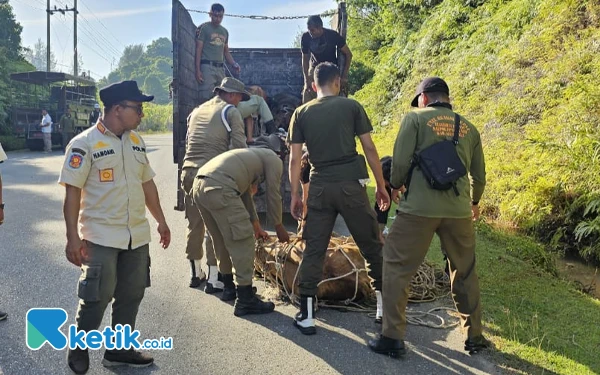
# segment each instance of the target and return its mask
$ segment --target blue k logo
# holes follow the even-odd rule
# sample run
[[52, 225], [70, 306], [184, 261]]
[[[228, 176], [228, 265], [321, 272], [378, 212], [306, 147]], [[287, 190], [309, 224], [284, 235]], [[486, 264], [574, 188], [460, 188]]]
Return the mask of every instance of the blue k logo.
[[59, 330], [67, 320], [67, 314], [64, 309], [54, 308], [32, 308], [27, 312], [26, 319], [27, 324], [26, 329], [26, 343], [28, 348], [32, 350], [39, 350], [47, 341], [55, 350], [62, 350], [67, 346], [68, 342], [67, 337]]

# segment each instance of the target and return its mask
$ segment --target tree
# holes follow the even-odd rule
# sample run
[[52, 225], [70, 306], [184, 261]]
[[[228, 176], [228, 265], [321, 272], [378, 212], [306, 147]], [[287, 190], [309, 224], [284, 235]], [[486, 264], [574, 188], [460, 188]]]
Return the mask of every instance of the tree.
[[[36, 70], [41, 71], [46, 71], [47, 67], [47, 57], [46, 44], [42, 42], [39, 38], [31, 50], [29, 47], [25, 51], [24, 55], [26, 60], [34, 66]], [[56, 69], [57, 61], [53, 52], [51, 50], [50, 59], [50, 71], [54, 71]]]
[[126, 66], [136, 63], [144, 54], [144, 44], [138, 44], [136, 45], [130, 45], [125, 48], [121, 57], [119, 61], [119, 70]]
[[301, 42], [302, 36], [304, 32], [302, 29], [298, 28], [298, 30], [295, 36], [291, 46], [293, 48], [301, 48]]
[[0, 47], [3, 47], [7, 58], [12, 59], [17, 59], [21, 57], [21, 38], [22, 26], [16, 21], [12, 6], [7, 2], [0, 1]]
[[147, 47], [146, 52], [146, 56], [150, 58], [156, 58], [163, 57], [172, 58], [172, 44], [169, 38], [163, 37], [150, 42], [152, 43]]
[[165, 104], [169, 102], [168, 92], [157, 74], [152, 74], [147, 76], [144, 82], [143, 88], [144, 87], [143, 91], [149, 94], [155, 96], [155, 102], [158, 104]]

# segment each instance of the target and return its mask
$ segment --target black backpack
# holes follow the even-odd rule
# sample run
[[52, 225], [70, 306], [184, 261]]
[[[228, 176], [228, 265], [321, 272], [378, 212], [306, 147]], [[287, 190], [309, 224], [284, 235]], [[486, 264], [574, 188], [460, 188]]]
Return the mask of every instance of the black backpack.
[[436, 190], [446, 190], [453, 189], [457, 197], [460, 195], [455, 183], [468, 172], [459, 157], [455, 147], [459, 141], [460, 116], [455, 113], [455, 118], [454, 135], [452, 140], [445, 140], [434, 144], [413, 155], [406, 183], [406, 188], [405, 197], [408, 197], [408, 191], [413, 172], [416, 166], [421, 170], [430, 187]]

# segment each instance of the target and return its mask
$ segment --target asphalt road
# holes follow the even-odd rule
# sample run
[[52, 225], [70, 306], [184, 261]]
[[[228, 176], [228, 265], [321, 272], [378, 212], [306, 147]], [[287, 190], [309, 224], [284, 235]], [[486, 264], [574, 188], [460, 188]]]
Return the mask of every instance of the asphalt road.
[[[323, 310], [318, 312], [318, 335], [305, 337], [292, 326], [292, 317], [296, 311], [295, 307], [279, 303], [272, 314], [242, 318], [234, 318], [232, 305], [188, 286], [189, 278], [188, 264], [184, 254], [185, 219], [182, 213], [174, 211], [176, 178], [176, 167], [172, 164], [170, 135], [145, 137], [165, 213], [173, 235], [171, 246], [166, 250], [160, 249], [155, 231], [151, 245], [152, 265], [152, 287], [148, 289], [138, 315], [137, 326], [144, 338], [173, 337], [174, 349], [169, 351], [154, 351], [155, 365], [144, 369], [106, 369], [100, 363], [103, 350], [91, 352], [90, 374], [252, 374], [493, 374], [504, 372], [484, 355], [469, 356], [462, 351], [463, 335], [458, 329], [442, 330], [413, 326], [408, 328], [407, 341], [410, 351], [404, 359], [396, 360], [372, 353], [365, 346], [366, 340], [375, 335], [379, 328], [365, 314]], [[80, 271], [64, 257], [65, 232], [62, 214], [63, 188], [56, 183], [64, 156], [58, 151], [48, 154], [21, 151], [8, 154], [9, 160], [0, 165], [4, 186], [5, 222], [0, 228], [0, 310], [9, 312], [9, 319], [0, 323], [0, 374], [69, 374], [64, 351], [57, 351], [46, 345], [38, 351], [29, 350], [25, 344], [25, 316], [28, 309], [36, 307], [61, 307], [69, 313], [67, 325], [73, 323], [77, 304], [76, 286]], [[109, 325], [109, 315], [107, 311], [102, 327]], [[418, 305], [419, 309], [431, 309], [432, 305]], [[258, 282], [260, 293], [263, 282]], [[343, 225], [337, 231], [344, 232]]]

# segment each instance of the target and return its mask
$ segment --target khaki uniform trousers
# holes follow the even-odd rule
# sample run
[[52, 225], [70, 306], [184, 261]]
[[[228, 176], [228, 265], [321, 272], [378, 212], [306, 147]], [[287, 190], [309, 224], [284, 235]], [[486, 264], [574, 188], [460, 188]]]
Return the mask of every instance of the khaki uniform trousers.
[[311, 182], [307, 202], [308, 211], [303, 236], [306, 241], [306, 245], [299, 271], [299, 287], [301, 295], [317, 295], [318, 283], [322, 280], [323, 272], [323, 263], [337, 216], [341, 213], [352, 236], [369, 265], [369, 274], [374, 280], [374, 286], [376, 290], [381, 290], [382, 282], [382, 249], [375, 212], [371, 206], [365, 188], [357, 181], [346, 181], [342, 182], [326, 183]]
[[102, 246], [86, 241], [89, 258], [81, 267], [82, 273], [79, 280], [78, 287], [79, 304], [76, 316], [76, 322], [78, 330], [88, 331], [98, 329], [102, 321], [107, 306], [112, 300], [112, 315], [111, 324], [113, 328], [118, 324], [129, 324], [134, 330], [139, 307], [145, 292], [145, 288], [150, 286], [150, 266], [149, 245], [144, 245], [135, 249], [126, 250]]
[[67, 132], [63, 131], [62, 134], [62, 148], [64, 151], [71, 140], [72, 140], [74, 136], [74, 132]]
[[[194, 203], [192, 195], [192, 189], [198, 168], [183, 168], [181, 176], [182, 188], [184, 192], [185, 214], [188, 224], [186, 231], [186, 249], [187, 259], [194, 260], [201, 260], [203, 256], [203, 244], [205, 237], [205, 225], [199, 209]], [[213, 243], [209, 234], [206, 239], [205, 243], [206, 249], [207, 266], [216, 266], [217, 264]]]
[[473, 223], [471, 218], [458, 219], [454, 218], [429, 218], [398, 212], [386, 239], [383, 251], [384, 262], [383, 269], [383, 336], [395, 339], [404, 339], [406, 328], [406, 308], [408, 300], [410, 281], [424, 260], [434, 234], [438, 234], [442, 247], [448, 256], [451, 281], [451, 292], [461, 319], [462, 326], [467, 329], [468, 337], [476, 337], [482, 333], [479, 281], [475, 270], [475, 235]]
[[42, 133], [44, 145], [44, 151], [48, 152], [52, 151], [52, 146], [51, 133]]
[[195, 180], [193, 191], [194, 202], [199, 206], [206, 225], [217, 250], [216, 254], [219, 265], [219, 269], [222, 274], [233, 273], [235, 277], [235, 281], [238, 286], [246, 286], [252, 284], [254, 265], [254, 248], [255, 244], [253, 227], [250, 221], [250, 216], [237, 191], [215, 180], [208, 178]]
[[200, 85], [199, 92], [200, 104], [212, 98], [214, 95], [213, 91], [215, 87], [220, 85], [222, 80], [225, 78], [224, 66], [218, 67], [208, 64], [201, 64], [200, 69], [203, 77], [203, 81]]

